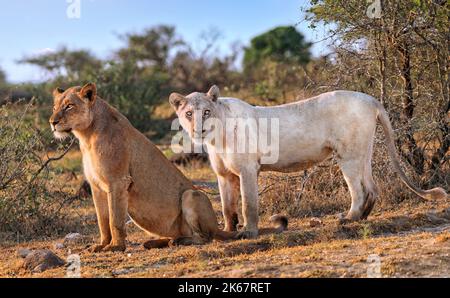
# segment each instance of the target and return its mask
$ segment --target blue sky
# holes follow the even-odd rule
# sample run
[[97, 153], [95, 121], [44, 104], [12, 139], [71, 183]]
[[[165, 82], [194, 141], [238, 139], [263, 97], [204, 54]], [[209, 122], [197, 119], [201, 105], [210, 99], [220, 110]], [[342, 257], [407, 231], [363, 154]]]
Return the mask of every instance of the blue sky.
[[[252, 37], [278, 25], [296, 25], [299, 30], [305, 34], [307, 40], [314, 42], [322, 39], [326, 33], [322, 27], [313, 32], [307, 27], [307, 23], [302, 21], [301, 7], [305, 7], [309, 1], [303, 0], [13, 0], [1, 0], [0, 19], [0, 67], [5, 71], [9, 82], [38, 81], [43, 79], [43, 72], [30, 66], [18, 65], [16, 61], [26, 55], [31, 55], [55, 49], [63, 45], [73, 49], [88, 49], [99, 57], [108, 57], [112, 51], [124, 45], [117, 35], [129, 32], [140, 32], [145, 28], [160, 24], [174, 25], [181, 36], [194, 46], [199, 42], [201, 33], [214, 28], [221, 32], [219, 43], [221, 52], [226, 52], [232, 42], [239, 41], [246, 46]], [[68, 18], [67, 11], [71, 1], [81, 1], [80, 18]], [[316, 57], [327, 50], [323, 43], [316, 43], [313, 48], [313, 53]]]

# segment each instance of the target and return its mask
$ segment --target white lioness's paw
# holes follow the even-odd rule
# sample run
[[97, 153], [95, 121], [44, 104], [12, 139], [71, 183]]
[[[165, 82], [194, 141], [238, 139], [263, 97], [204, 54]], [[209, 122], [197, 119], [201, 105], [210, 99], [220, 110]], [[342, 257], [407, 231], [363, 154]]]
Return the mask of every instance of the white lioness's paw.
[[253, 239], [257, 238], [258, 234], [258, 230], [247, 230], [243, 229], [245, 230], [238, 232], [235, 238], [238, 239]]

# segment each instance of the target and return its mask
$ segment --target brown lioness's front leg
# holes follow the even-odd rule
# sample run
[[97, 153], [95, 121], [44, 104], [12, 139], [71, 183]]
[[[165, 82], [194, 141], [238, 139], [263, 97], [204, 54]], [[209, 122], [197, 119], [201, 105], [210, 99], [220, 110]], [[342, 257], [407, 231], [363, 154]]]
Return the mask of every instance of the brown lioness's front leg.
[[94, 185], [91, 186], [93, 199], [96, 211], [97, 218], [100, 234], [100, 243], [94, 246], [90, 249], [94, 252], [99, 252], [106, 246], [111, 243], [111, 232], [109, 224], [109, 215], [108, 202], [106, 193], [102, 191]]
[[109, 223], [111, 231], [112, 238], [111, 243], [104, 248], [103, 251], [125, 251], [126, 247], [126, 223], [128, 204], [128, 195], [127, 191], [128, 187], [128, 184], [121, 181], [110, 186], [110, 190], [107, 195], [109, 210]]

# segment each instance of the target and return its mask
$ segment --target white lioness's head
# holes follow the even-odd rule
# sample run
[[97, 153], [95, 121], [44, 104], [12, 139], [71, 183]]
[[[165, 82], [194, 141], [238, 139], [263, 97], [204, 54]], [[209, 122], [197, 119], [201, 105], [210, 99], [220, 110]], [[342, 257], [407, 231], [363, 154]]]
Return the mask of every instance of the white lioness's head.
[[172, 93], [170, 96], [169, 101], [176, 113], [184, 130], [188, 132], [189, 136], [194, 140], [202, 139], [214, 129], [212, 122], [211, 120], [208, 124], [208, 120], [219, 119], [220, 117], [219, 110], [217, 107], [217, 100], [220, 95], [220, 89], [214, 84], [207, 93], [194, 92], [186, 96], [184, 96], [178, 93]]
[[93, 120], [93, 114], [91, 111], [96, 99], [96, 85], [92, 83], [89, 83], [82, 87], [76, 86], [65, 90], [58, 88], [53, 91], [54, 102], [52, 115], [49, 120], [53, 132], [55, 137], [61, 139], [66, 137], [74, 130], [82, 131], [89, 127]]

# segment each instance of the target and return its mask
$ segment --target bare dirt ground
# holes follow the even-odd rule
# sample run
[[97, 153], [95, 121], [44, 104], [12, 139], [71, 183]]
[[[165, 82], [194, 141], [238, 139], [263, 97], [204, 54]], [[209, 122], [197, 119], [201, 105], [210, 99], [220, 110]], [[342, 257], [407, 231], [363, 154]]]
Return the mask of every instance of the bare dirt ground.
[[[36, 235], [36, 239], [20, 240], [9, 237], [7, 241], [0, 241], [0, 277], [66, 277], [67, 267], [61, 267], [40, 273], [33, 273], [22, 268], [23, 259], [17, 255], [18, 248], [37, 249], [49, 249], [65, 260], [71, 253], [80, 255], [82, 277], [365, 277], [371, 272], [384, 277], [450, 277], [450, 201], [438, 202], [424, 201], [411, 194], [411, 198], [394, 205], [380, 201], [367, 221], [340, 225], [333, 210], [320, 218], [323, 223], [315, 228], [310, 226], [311, 216], [290, 217], [289, 230], [281, 234], [261, 236], [257, 239], [222, 242], [215, 241], [208, 245], [147, 250], [141, 245], [150, 237], [132, 224], [128, 224], [128, 246], [125, 253], [91, 253], [88, 248], [97, 240], [98, 235], [95, 212], [91, 199], [88, 198], [69, 212], [72, 217], [67, 218], [67, 222], [83, 222], [72, 232], [79, 232], [93, 240], [86, 243], [60, 249], [55, 249], [55, 244], [62, 242], [64, 236], [47, 238]], [[222, 219], [214, 174], [206, 164], [182, 170], [189, 178], [195, 180], [209, 193], [219, 221]], [[74, 152], [55, 166], [65, 169], [68, 186], [78, 187], [82, 180], [79, 153]], [[261, 217], [261, 227], [268, 226], [268, 214]], [[329, 199], [320, 199], [324, 207], [334, 204]], [[380, 261], [379, 271], [376, 264], [367, 261], [374, 258]]]
[[[129, 244], [126, 253], [90, 253], [85, 244], [69, 249], [55, 250], [53, 245], [63, 239], [35, 241], [25, 243], [4, 245], [0, 250], [0, 277], [65, 277], [67, 268], [63, 267], [46, 271], [42, 273], [32, 273], [21, 268], [22, 259], [16, 253], [18, 248], [38, 249], [45, 248], [51, 249], [63, 258], [75, 253], [80, 255], [82, 277], [366, 277], [371, 265], [367, 261], [371, 254], [379, 257], [381, 268], [381, 275], [387, 277], [450, 277], [450, 204], [446, 204], [436, 211], [432, 203], [424, 203], [414, 208], [404, 207], [394, 212], [372, 215], [368, 221], [343, 225], [338, 224], [335, 216], [322, 217], [323, 225], [318, 227], [310, 227], [309, 218], [291, 219], [289, 231], [278, 235], [266, 235], [254, 240], [245, 240], [225, 242], [214, 242], [208, 245], [187, 247], [177, 247], [149, 250], [144, 249], [142, 243], [149, 238], [130, 223], [129, 228]], [[95, 225], [94, 210], [88, 208], [85, 215], [90, 217]], [[215, 208], [220, 206], [216, 198], [214, 202]], [[93, 238], [96, 233], [93, 225]]]

